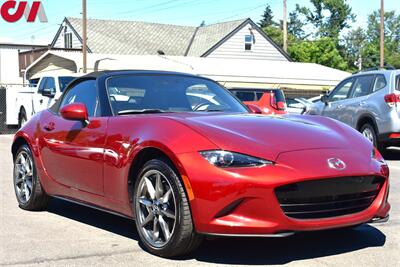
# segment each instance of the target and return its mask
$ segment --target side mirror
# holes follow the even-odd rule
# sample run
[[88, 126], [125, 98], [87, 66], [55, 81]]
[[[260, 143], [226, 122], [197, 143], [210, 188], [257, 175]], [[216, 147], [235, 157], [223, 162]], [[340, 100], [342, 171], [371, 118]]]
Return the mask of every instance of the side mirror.
[[262, 114], [262, 111], [258, 106], [250, 104], [248, 104], [246, 105], [248, 109], [249, 109], [251, 113], [256, 114]]
[[54, 92], [56, 92], [55, 88], [45, 88], [47, 89], [43, 89], [41, 94], [43, 95], [41, 96], [51, 97], [49, 98], [54, 98], [56, 93]]
[[329, 98], [328, 95], [323, 95], [321, 98], [321, 102], [325, 103], [326, 104], [330, 103], [329, 102]]
[[61, 108], [60, 113], [63, 118], [67, 120], [78, 121], [80, 121], [86, 124], [90, 123], [89, 122], [87, 109], [85, 105], [81, 103], [73, 103], [75, 104], [70, 104], [65, 106]]

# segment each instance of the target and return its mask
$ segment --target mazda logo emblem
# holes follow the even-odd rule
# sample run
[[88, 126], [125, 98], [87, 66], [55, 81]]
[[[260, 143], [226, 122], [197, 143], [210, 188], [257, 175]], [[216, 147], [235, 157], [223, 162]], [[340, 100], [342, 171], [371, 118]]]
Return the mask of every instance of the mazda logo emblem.
[[341, 160], [337, 158], [331, 158], [327, 160], [329, 168], [341, 171], [345, 169], [346, 169], [346, 164]]

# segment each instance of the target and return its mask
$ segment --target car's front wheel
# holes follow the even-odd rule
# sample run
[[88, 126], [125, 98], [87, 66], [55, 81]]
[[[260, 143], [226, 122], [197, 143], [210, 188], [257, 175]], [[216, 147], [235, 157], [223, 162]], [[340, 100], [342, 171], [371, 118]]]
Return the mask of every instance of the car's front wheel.
[[190, 253], [197, 248], [201, 241], [201, 237], [196, 233], [193, 224], [188, 200], [183, 186], [177, 173], [167, 160], [155, 159], [146, 163], [140, 171], [135, 184], [133, 207], [135, 212], [135, 223], [142, 243], [147, 250], [156, 255], [164, 257], [171, 257], [182, 256]]
[[47, 206], [49, 198], [47, 194], [44, 191], [42, 187], [37, 173], [35, 164], [32, 153], [28, 145], [22, 145], [18, 150], [16, 156], [14, 160], [14, 173], [13, 177], [15, 193], [20, 207], [23, 209], [32, 211], [45, 210]]

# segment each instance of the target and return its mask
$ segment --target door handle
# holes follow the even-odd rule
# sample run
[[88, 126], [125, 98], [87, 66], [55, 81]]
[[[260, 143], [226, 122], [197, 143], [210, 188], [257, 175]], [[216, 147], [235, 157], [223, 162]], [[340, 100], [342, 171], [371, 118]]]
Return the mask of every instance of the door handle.
[[43, 99], [40, 99], [39, 103], [42, 104], [43, 104]]
[[44, 129], [47, 131], [53, 131], [55, 128], [55, 123], [52, 122], [48, 123], [48, 124], [44, 126]]
[[361, 106], [367, 105], [366, 104], [366, 102], [362, 101], [358, 104]]
[[343, 105], [339, 105], [338, 104], [337, 109], [339, 109], [343, 108]]

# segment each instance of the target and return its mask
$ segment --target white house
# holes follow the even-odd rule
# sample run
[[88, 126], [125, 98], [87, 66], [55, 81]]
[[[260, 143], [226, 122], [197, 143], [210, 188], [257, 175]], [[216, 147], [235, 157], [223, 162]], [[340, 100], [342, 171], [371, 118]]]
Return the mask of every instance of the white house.
[[[124, 21], [88, 19], [88, 53], [105, 54], [134, 55], [152, 55], [163, 54], [167, 56], [181, 56], [236, 59], [251, 59], [277, 61], [291, 61], [290, 57], [264, 33], [260, 27], [250, 19], [245, 19], [195, 27], [132, 21]], [[51, 47], [67, 49], [82, 48], [82, 20], [78, 18], [65, 18], [52, 42]]]

